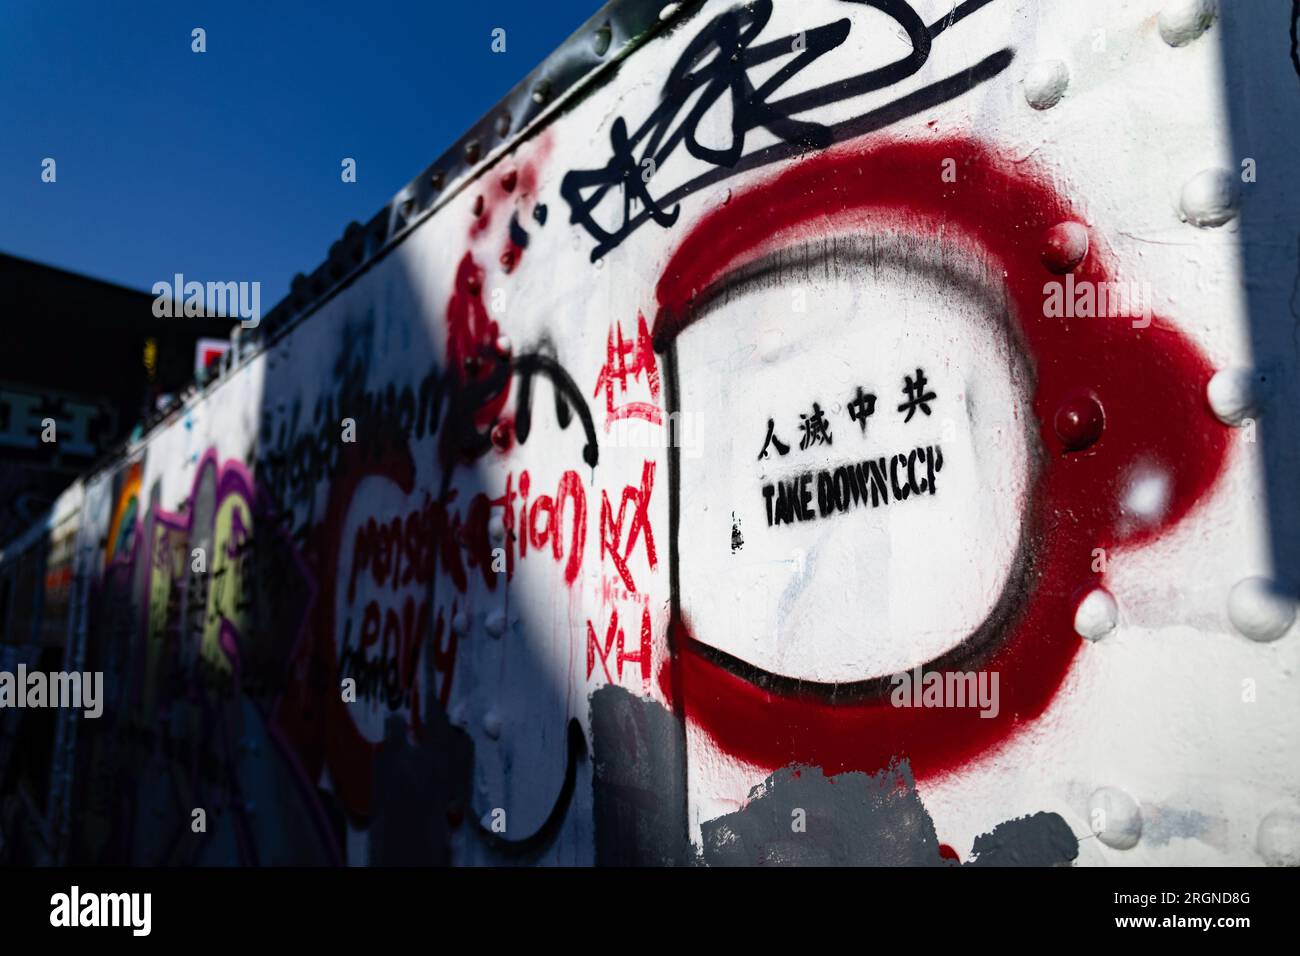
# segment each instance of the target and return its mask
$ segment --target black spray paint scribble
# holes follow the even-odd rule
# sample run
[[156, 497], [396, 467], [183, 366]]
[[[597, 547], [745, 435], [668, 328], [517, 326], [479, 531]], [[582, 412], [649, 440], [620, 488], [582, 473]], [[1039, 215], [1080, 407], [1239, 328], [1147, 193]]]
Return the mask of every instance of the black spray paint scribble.
[[[332, 482], [356, 462], [345, 460], [344, 447], [338, 440], [340, 420], [352, 418], [359, 433], [368, 436], [362, 447], [373, 462], [395, 452], [406, 452], [411, 441], [438, 434], [444, 462], [444, 484], [449, 487], [456, 463], [475, 461], [492, 449], [492, 425], [482, 429], [476, 423], [478, 413], [515, 384], [514, 436], [523, 445], [532, 431], [534, 383], [544, 379], [552, 386], [555, 423], [564, 431], [576, 417], [584, 433], [583, 460], [593, 468], [599, 461], [599, 444], [590, 407], [581, 389], [545, 342], [536, 350], [507, 359], [487, 354], [480, 359], [485, 374], [465, 383], [457, 373], [434, 364], [418, 382], [365, 388], [367, 353], [337, 362], [333, 376], [337, 384], [317, 398], [309, 422], [304, 408], [295, 402], [277, 423], [273, 408], [263, 408], [254, 471], [274, 502], [283, 509], [274, 516], [289, 526], [294, 522], [293, 503], [309, 498], [322, 483]], [[307, 528], [299, 528], [290, 535], [299, 542], [307, 536]]]
[[[959, 96], [1003, 71], [1015, 56], [1011, 48], [1002, 49], [970, 67], [852, 119], [831, 126], [795, 119], [796, 115], [890, 87], [917, 73], [928, 61], [933, 41], [950, 27], [992, 0], [966, 0], [934, 23], [927, 26], [905, 0], [844, 0], [879, 10], [905, 32], [912, 47], [908, 54], [887, 65], [779, 99], [772, 99], [787, 82], [847, 39], [853, 24], [847, 18], [761, 44], [754, 43], [771, 18], [773, 0], [757, 0], [715, 17], [690, 43], [668, 75], [660, 104], [633, 133], [622, 115], [610, 127], [610, 157], [601, 168], [571, 170], [562, 181], [560, 191], [571, 210], [570, 222], [580, 225], [597, 242], [590, 255], [594, 263], [650, 220], [667, 229], [677, 221], [680, 200], [725, 178], [877, 130]], [[649, 189], [656, 172], [683, 143], [691, 156], [716, 167], [658, 197]], [[732, 140], [720, 149], [703, 145], [697, 135], [702, 120], [725, 94], [730, 98]], [[595, 216], [610, 189], [622, 189], [621, 218], [608, 229]], [[761, 128], [777, 136], [780, 142], [745, 155], [747, 134]], [[756, 88], [749, 72], [783, 56], [790, 58]], [[694, 101], [684, 117], [681, 110]]]

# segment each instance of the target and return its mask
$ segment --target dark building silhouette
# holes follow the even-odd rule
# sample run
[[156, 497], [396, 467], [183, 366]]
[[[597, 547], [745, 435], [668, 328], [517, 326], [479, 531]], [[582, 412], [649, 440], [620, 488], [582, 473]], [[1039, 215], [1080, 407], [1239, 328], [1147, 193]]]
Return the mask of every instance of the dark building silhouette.
[[[227, 338], [234, 320], [207, 318], [159, 318], [154, 316], [152, 295], [0, 253], [0, 307], [4, 316], [0, 331], [0, 546], [34, 523], [64, 489], [108, 449], [128, 436], [135, 424], [152, 413], [159, 396], [180, 392], [194, 377], [197, 341], [204, 337]], [[47, 420], [53, 420], [55, 442], [41, 440], [49, 433]]]

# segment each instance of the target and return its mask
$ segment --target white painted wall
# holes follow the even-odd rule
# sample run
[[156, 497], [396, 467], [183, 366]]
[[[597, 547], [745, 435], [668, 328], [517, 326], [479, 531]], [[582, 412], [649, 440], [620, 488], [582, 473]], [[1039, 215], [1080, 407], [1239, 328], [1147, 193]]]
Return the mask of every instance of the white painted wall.
[[[1295, 316], [1297, 189], [1293, 178], [1300, 88], [1287, 51], [1288, 3], [1226, 4], [1206, 32], [1177, 47], [1162, 38], [1159, 15], [1189, 3], [992, 0], [936, 37], [929, 60], [916, 74], [882, 90], [816, 108], [800, 118], [829, 125], [866, 114], [1010, 46], [1011, 65], [971, 91], [839, 147], [850, 152], [883, 142], [969, 137], [1071, 202], [1120, 278], [1148, 284], [1157, 310], [1218, 369], [1267, 369], [1271, 392], [1244, 427], [1231, 428], [1223, 473], [1188, 516], [1155, 540], [1113, 551], [1103, 581], [1119, 609], [1115, 629], [1081, 647], [1051, 704], [998, 747], [917, 786], [940, 839], [967, 859], [975, 836], [1006, 820], [1043, 810], [1059, 813], [1079, 838], [1081, 865], [1257, 864], [1295, 853], [1300, 787], [1300, 652], [1294, 624], [1272, 640], [1251, 640], [1229, 618], [1233, 587], [1247, 577], [1289, 578], [1276, 541], [1295, 534], [1296, 500], [1269, 499], [1265, 476], [1295, 474], [1296, 350], [1267, 345], [1286, 341]], [[1035, 369], [1007, 328], [1001, 274], [954, 228], [949, 240], [910, 247], [902, 263], [873, 268], [860, 256], [821, 271], [790, 269], [757, 290], [720, 303], [679, 341], [682, 410], [680, 572], [683, 605], [699, 640], [775, 675], [821, 682], [856, 682], [908, 669], [960, 644], [994, 608], [1010, 575], [1043, 449], [1029, 398]], [[663, 703], [670, 604], [669, 462], [660, 426], [610, 427], [600, 382], [612, 330], [634, 344], [641, 314], [654, 326], [657, 284], [678, 244], [704, 216], [811, 156], [734, 174], [683, 199], [674, 226], [646, 225], [598, 261], [559, 191], [566, 172], [602, 165], [618, 118], [634, 129], [660, 105], [668, 70], [726, 3], [715, 2], [636, 52], [619, 72], [497, 163], [276, 345], [233, 373], [141, 445], [144, 490], [179, 512], [204, 452], [254, 465], [287, 423], [309, 421], [319, 400], [340, 390], [340, 370], [355, 360], [367, 391], [417, 386], [431, 368], [449, 366], [449, 309], [464, 256], [483, 266], [481, 298], [513, 354], [553, 354], [589, 402], [601, 446], [596, 468], [584, 463], [582, 423], [558, 427], [549, 382], [535, 382], [529, 440], [454, 471], [458, 511], [479, 491], [498, 497], [527, 470], [534, 502], [572, 470], [584, 491], [586, 532], [576, 581], [565, 585], [573, 512], [565, 519], [563, 557], [532, 543], [508, 583], [490, 590], [472, 569], [464, 594], [439, 576], [431, 612], [462, 628], [446, 708], [475, 745], [469, 822], [505, 808], [510, 836], [540, 828], [563, 784], [567, 720], [589, 727], [589, 695], [607, 681], [600, 661], [587, 673], [588, 624], [601, 642], [615, 612], [635, 654], [643, 608], [652, 624], [651, 681], [634, 661], [614, 681]], [[946, 454], [938, 494], [789, 527], [768, 527], [759, 485], [780, 475], [938, 443]], [[906, 56], [910, 45], [885, 14], [857, 3], [779, 1], [756, 44], [847, 19], [848, 38], [779, 89], [788, 97]], [[691, 838], [703, 822], [739, 808], [772, 768], [746, 762], [688, 720], [686, 774]], [[411, 487], [379, 474], [363, 479], [342, 511], [345, 543], [367, 516], [404, 516], [442, 488], [437, 435], [410, 440]], [[647, 463], [654, 469], [647, 526], [626, 557], [634, 594], [601, 544], [603, 499], [617, 518], [625, 488], [640, 488]], [[590, 763], [583, 763], [572, 808], [541, 862], [586, 864], [594, 859]], [[331, 565], [317, 547], [303, 554], [322, 600], [332, 592], [338, 627], [367, 601], [423, 592], [367, 584], [349, 601], [347, 560]], [[1204, 213], [1205, 198], [1185, 187], [1203, 170], [1225, 170], [1241, 196], [1226, 224], [1210, 229], [1183, 220]], [[326, 480], [295, 488], [281, 502], [318, 543], [336, 487]], [[1092, 840], [1099, 789], [1117, 789], [1141, 807], [1141, 838], [1128, 850], [1119, 813]], [[933, 414], [905, 423], [895, 409], [903, 376], [921, 366], [937, 395]], [[107, 532], [110, 473], [85, 482], [82, 541], [92, 545]], [[717, 167], [677, 149], [648, 183], [656, 196]], [[661, 358], [613, 397], [668, 407]], [[830, 419], [835, 443], [798, 450], [798, 415], [819, 401]], [[878, 406], [863, 433], [843, 405], [856, 385], [877, 382]], [[463, 826], [454, 838], [454, 859], [472, 865], [501, 859]], [[719, 149], [731, 138], [725, 101], [699, 124], [699, 141]], [[757, 460], [770, 416], [796, 464]], [[500, 263], [513, 214], [530, 239], [512, 272]], [[838, 224], [829, 213], [819, 238], [882, 238], [875, 226]], [[379, 710], [360, 708], [355, 719], [367, 740], [380, 739]], [[779, 140], [761, 128], [745, 137], [746, 156]], [[923, 22], [940, 19], [951, 3], [916, 0]], [[967, 272], [989, 299], [970, 298], [952, 276]], [[347, 853], [363, 863], [368, 839], [358, 827]], [[612, 223], [623, 207], [616, 190], [599, 210]], [[1159, 420], [1172, 397], [1151, 393], [1149, 414]], [[1059, 103], [1036, 110], [1026, 100], [1060, 91]], [[1241, 621], [1262, 603], [1239, 591]], [[443, 678], [422, 665], [420, 694]], [[1244, 159], [1257, 159], [1255, 182], [1241, 182]], [[756, 85], [788, 57], [754, 70]], [[924, 271], [922, 262], [947, 264], [945, 278]], [[501, 414], [514, 415], [519, 378]], [[635, 497], [619, 542], [628, 547]], [[732, 552], [733, 522], [745, 544]]]

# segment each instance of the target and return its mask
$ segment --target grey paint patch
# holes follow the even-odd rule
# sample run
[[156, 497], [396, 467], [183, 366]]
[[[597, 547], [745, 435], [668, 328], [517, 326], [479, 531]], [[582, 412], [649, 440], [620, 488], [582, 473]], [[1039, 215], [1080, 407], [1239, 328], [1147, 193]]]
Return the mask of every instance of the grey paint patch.
[[385, 726], [386, 737], [376, 757], [374, 769], [374, 814], [370, 832], [370, 865], [407, 866], [451, 865], [450, 840], [452, 825], [465, 825], [473, 760], [473, 741], [461, 730], [453, 726], [438, 706], [427, 707], [426, 734], [420, 747], [411, 746], [406, 739], [405, 720], [391, 716]]
[[[727, 866], [779, 865], [790, 866], [952, 866], [941, 857], [934, 825], [918, 794], [908, 762], [903, 761], [874, 775], [854, 771], [827, 778], [818, 767], [790, 766], [776, 772], [751, 792], [749, 802], [740, 810], [702, 824], [704, 863]], [[1003, 823], [975, 839], [971, 866], [1044, 866], [1069, 864], [1078, 854], [1078, 842], [1060, 815], [1045, 812]]]
[[717, 866], [783, 865], [788, 866], [947, 866], [939, 855], [939, 843], [932, 822], [915, 789], [909, 765], [905, 761], [874, 775], [854, 771], [827, 778], [818, 767], [792, 766], [780, 769], [751, 791], [749, 803], [740, 810], [702, 824], [704, 862]]
[[1226, 822], [1195, 810], [1186, 808], [1153, 805], [1143, 807], [1142, 840], [1144, 844], [1164, 846], [1174, 839], [1197, 839], [1213, 846], [1225, 847], [1228, 836]]
[[988, 833], [979, 835], [974, 842], [969, 866], [1022, 866], [1037, 867], [1067, 865], [1078, 856], [1078, 841], [1062, 817], [1054, 813], [1040, 812], [1028, 816], [1001, 823]]
[[[945, 867], [955, 864], [941, 857], [934, 824], [919, 795], [907, 760], [876, 773], [850, 772], [828, 777], [819, 768], [794, 765], [778, 770], [751, 791], [744, 808], [701, 824], [702, 848], [689, 845], [683, 732], [678, 718], [656, 701], [637, 697], [622, 687], [606, 685], [590, 695], [596, 864], [601, 865], [687, 865], [700, 862], [713, 866], [908, 866]], [[975, 839], [970, 866], [1066, 866], [1078, 856], [1078, 841], [1060, 815], [1043, 812], [1003, 823]]]
[[676, 717], [658, 702], [637, 697], [622, 687], [605, 685], [590, 696], [596, 864], [618, 866], [655, 865], [681, 865], [693, 862], [694, 854], [688, 842], [684, 774], [685, 761], [683, 731]]

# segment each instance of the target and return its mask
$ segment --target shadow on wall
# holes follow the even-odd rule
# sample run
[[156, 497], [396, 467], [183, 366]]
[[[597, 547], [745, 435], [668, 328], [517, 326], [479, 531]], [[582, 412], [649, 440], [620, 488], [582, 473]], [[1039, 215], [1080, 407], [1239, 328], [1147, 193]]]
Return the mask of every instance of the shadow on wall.
[[[1220, 18], [1213, 27], [1222, 51], [1226, 104], [1236, 169], [1230, 170], [1241, 194], [1240, 219], [1226, 228], [1238, 229], [1253, 362], [1254, 406], [1246, 414], [1258, 414], [1272, 572], [1279, 589], [1300, 597], [1300, 417], [1300, 226], [1300, 189], [1295, 160], [1300, 141], [1300, 51], [1296, 34], [1300, 27], [1300, 1], [1287, 4], [1220, 4]], [[1289, 58], [1260, 52], [1288, 50]]]
[[[457, 288], [446, 314], [417, 307], [416, 282], [396, 253], [374, 264], [368, 277], [383, 294], [337, 299], [266, 352], [263, 395], [252, 403], [236, 378], [220, 382], [183, 422], [186, 433], [224, 437], [230, 422], [257, 421], [241, 447], [178, 447], [179, 425], [149, 444], [144, 461], [124, 462], [111, 477], [83, 667], [105, 671], [109, 697], [102, 720], [80, 721], [67, 853], [69, 862], [152, 864], [433, 864], [457, 862], [586, 862], [578, 848], [591, 845], [589, 811], [567, 812], [591, 790], [590, 760], [573, 708], [586, 706], [545, 664], [551, 621], [520, 606], [505, 582], [544, 558], [519, 554], [516, 528], [493, 517], [502, 469], [482, 462], [528, 440], [547, 443], [550, 457], [598, 469], [596, 436], [584, 400], [548, 347], [503, 349], [480, 300]], [[557, 521], [554, 533], [576, 534], [577, 503]], [[546, 565], [562, 594], [564, 563]], [[482, 282], [463, 269], [460, 284]]]
[[[367, 267], [364, 291], [336, 296], [267, 351], [260, 396], [247, 394], [248, 368], [217, 384], [191, 415], [151, 441], [142, 461], [122, 461], [83, 511], [98, 543], [84, 657], [77, 668], [104, 671], [109, 695], [101, 721], [79, 721], [70, 809], [50, 814], [70, 831], [60, 857], [70, 862], [151, 864], [850, 863], [941, 863], [945, 855], [904, 763], [872, 775], [787, 766], [768, 777], [742, 810], [701, 824], [702, 847], [689, 846], [682, 716], [616, 686], [590, 696], [590, 739], [582, 733], [589, 701], [579, 659], [588, 646], [568, 592], [603, 555], [597, 528], [605, 470], [589, 400], [544, 332], [518, 342], [505, 340], [483, 301], [483, 272], [469, 256], [435, 283], [443, 300], [429, 303], [415, 237]], [[1300, 236], [1278, 243], [1300, 220], [1300, 190], [1290, 179], [1293, 138], [1269, 107], [1300, 75], [1262, 75], [1250, 53], [1288, 40], [1286, 17], [1250, 16], [1220, 21], [1235, 153], [1256, 160], [1259, 182], [1246, 185], [1240, 227], [1254, 360], [1271, 391], [1260, 426], [1275, 577], [1294, 590], [1300, 583], [1296, 355], [1300, 302]], [[1068, 863], [1079, 848], [1060, 816], [1040, 813], [1001, 825], [975, 841], [978, 863]], [[791, 820], [805, 810], [834, 840], [791, 842]]]

